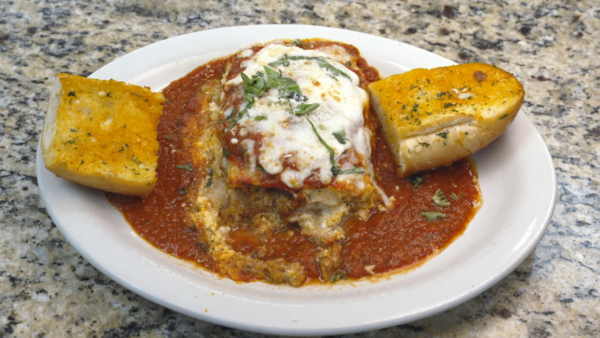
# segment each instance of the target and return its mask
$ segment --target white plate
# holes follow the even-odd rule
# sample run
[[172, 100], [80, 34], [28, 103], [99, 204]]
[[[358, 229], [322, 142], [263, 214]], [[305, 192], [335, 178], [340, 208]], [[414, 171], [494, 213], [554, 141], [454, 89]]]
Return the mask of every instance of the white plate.
[[[50, 215], [68, 241], [95, 267], [125, 287], [154, 302], [190, 316], [231, 327], [266, 333], [292, 335], [326, 335], [363, 331], [398, 325], [438, 313], [469, 300], [499, 281], [517, 267], [535, 247], [551, 218], [557, 195], [556, 179], [551, 157], [541, 137], [522, 111], [505, 134], [475, 156], [478, 165], [484, 204], [463, 235], [439, 255], [416, 270], [377, 283], [361, 282], [330, 287], [310, 286], [297, 289], [260, 283], [238, 284], [192, 268], [152, 247], [137, 235], [99, 191], [88, 189], [58, 178], [44, 168], [39, 146], [37, 160], [37, 174], [41, 193]], [[96, 78], [121, 80], [159, 90], [196, 67], [214, 58], [234, 53], [239, 49], [258, 42], [284, 38], [307, 38], [318, 37], [345, 42], [357, 46], [370, 64], [378, 68], [383, 77], [418, 67], [434, 67], [452, 65], [452, 61], [403, 43], [352, 31], [320, 27], [291, 25], [273, 26], [264, 25], [216, 29], [176, 37], [142, 48], [114, 61], [91, 75]]]

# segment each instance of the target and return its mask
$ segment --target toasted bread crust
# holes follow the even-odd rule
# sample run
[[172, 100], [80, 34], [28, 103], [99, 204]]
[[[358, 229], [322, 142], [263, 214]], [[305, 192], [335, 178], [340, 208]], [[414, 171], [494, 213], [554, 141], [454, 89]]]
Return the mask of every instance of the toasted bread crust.
[[369, 87], [371, 102], [381, 122], [385, 136], [394, 154], [398, 167], [398, 175], [402, 177], [424, 170], [446, 165], [469, 155], [486, 146], [505, 131], [517, 115], [524, 98], [524, 89], [517, 79], [509, 73], [491, 65], [475, 63], [431, 69], [417, 69], [372, 83]]
[[162, 111], [163, 96], [146, 88], [112, 80], [106, 81], [65, 74], [58, 74], [53, 85], [42, 138], [42, 151], [46, 168], [61, 177], [92, 188], [129, 195], [146, 196], [153, 188], [156, 181], [156, 173], [158, 145], [156, 128]]

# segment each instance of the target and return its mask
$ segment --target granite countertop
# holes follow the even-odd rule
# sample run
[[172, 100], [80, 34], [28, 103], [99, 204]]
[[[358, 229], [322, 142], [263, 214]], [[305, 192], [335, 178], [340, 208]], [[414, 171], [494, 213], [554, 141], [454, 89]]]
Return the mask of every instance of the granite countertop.
[[65, 239], [50, 219], [40, 195], [35, 172], [36, 150], [48, 101], [48, 87], [55, 72], [88, 75], [116, 58], [148, 44], [185, 33], [221, 27], [255, 24], [307, 24], [344, 28], [403, 41], [459, 62], [482, 62], [494, 64], [515, 74], [528, 92], [521, 111], [536, 125], [552, 155], [559, 187], [558, 203], [549, 227], [535, 250], [514, 272], [476, 298], [443, 313], [405, 325], [355, 335], [359, 337], [600, 337], [600, 95], [600, 7], [596, 1], [475, 1], [471, 2], [369, 1], [317, 1], [293, 0], [282, 2], [259, 0], [245, 2], [212, 0], [194, 3], [183, 0], [132, 2], [128, 1], [2, 0], [0, 7], [0, 218], [0, 336], [15, 337], [127, 337], [131, 336], [210, 337], [258, 337], [263, 336], [197, 320], [161, 307], [118, 285], [85, 261]]

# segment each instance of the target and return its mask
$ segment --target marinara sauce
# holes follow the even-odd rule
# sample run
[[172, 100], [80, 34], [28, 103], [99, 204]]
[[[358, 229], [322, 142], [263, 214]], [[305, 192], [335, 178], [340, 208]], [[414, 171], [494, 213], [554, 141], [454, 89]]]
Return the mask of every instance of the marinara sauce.
[[[393, 156], [379, 128], [372, 128], [376, 130], [372, 159], [378, 184], [393, 201], [393, 207], [386, 211], [374, 210], [366, 222], [352, 215], [343, 224], [346, 234], [342, 247], [340, 269], [349, 278], [359, 278], [374, 273], [390, 272], [414, 266], [442, 250], [464, 231], [480, 205], [480, 195], [474, 163], [468, 160], [460, 160], [451, 165], [420, 173], [418, 183], [415, 177], [398, 179]], [[212, 61], [196, 69], [184, 77], [171, 83], [163, 92], [166, 99], [158, 128], [158, 138], [160, 145], [156, 187], [146, 198], [133, 197], [107, 193], [108, 200], [122, 212], [135, 231], [155, 247], [176, 257], [193, 262], [215, 273], [219, 273], [219, 263], [210, 255], [202, 225], [193, 223], [189, 218], [192, 193], [204, 174], [201, 170], [187, 170], [192, 155], [190, 146], [201, 119], [196, 112], [200, 103], [197, 99], [200, 89], [207, 81], [220, 80], [228, 64], [233, 61], [233, 56]], [[319, 248], [318, 244], [303, 236], [298, 227], [291, 227], [287, 231], [262, 234], [261, 238], [254, 237], [248, 229], [232, 224], [228, 242], [234, 250], [243, 254], [251, 254], [261, 245], [268, 243], [269, 249], [263, 260], [282, 258], [287, 262], [297, 262], [303, 265], [307, 277], [313, 280], [320, 280], [319, 266], [315, 258]], [[377, 72], [360, 56], [356, 65], [363, 72], [359, 75], [363, 86], [380, 78]], [[431, 198], [440, 188], [450, 202], [450, 206], [436, 206]], [[430, 221], [423, 216], [424, 212], [441, 212], [445, 217]], [[302, 48], [315, 48], [331, 42], [316, 41]], [[372, 112], [365, 123], [376, 123], [376, 115]], [[340, 44], [349, 51], [358, 54], [358, 50], [352, 46]], [[251, 281], [253, 277], [244, 274], [241, 281]], [[233, 62], [232, 72], [239, 72]]]

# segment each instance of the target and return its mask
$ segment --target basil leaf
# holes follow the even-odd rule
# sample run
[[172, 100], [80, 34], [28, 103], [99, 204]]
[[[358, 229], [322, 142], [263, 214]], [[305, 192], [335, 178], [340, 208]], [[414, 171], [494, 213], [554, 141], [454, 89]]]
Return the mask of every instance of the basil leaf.
[[271, 63], [269, 63], [269, 66], [274, 67], [281, 66], [279, 65], [289, 66], [289, 60], [287, 54], [283, 54], [285, 55], [280, 59]]
[[255, 74], [250, 78], [244, 73], [242, 71], [241, 75], [244, 85], [244, 91], [245, 89], [244, 97], [245, 101], [247, 96], [246, 94], [249, 93], [257, 97], [261, 96], [267, 88], [267, 84], [263, 75], [264, 74], [259, 72]]
[[[223, 120], [222, 120], [217, 123], [223, 123], [229, 120], [236, 114], [236, 110], [234, 108], [231, 113]], [[168, 136], [167, 139], [170, 139]]]
[[335, 167], [332, 167], [332, 172], [334, 175], [335, 176], [346, 174], [361, 173], [365, 173], [365, 172], [364, 168], [359, 167], [355, 167], [351, 169], [342, 170], [341, 168], [337, 167], [333, 166]]
[[327, 62], [325, 58], [321, 57], [317, 58], [317, 62], [319, 66], [329, 71], [333, 74], [337, 76], [341, 75], [349, 79], [351, 78], [344, 72], [336, 68]]
[[334, 137], [342, 144], [346, 144], [345, 134], [345, 130], [343, 128], [343, 130], [336, 132], [333, 133]]
[[313, 132], [314, 132], [321, 143], [328, 151], [330, 155], [330, 161], [333, 167], [335, 168], [335, 153], [334, 151], [321, 137], [314, 125], [306, 115], [307, 122], [308, 121], [309, 122], [312, 128]]
[[435, 193], [432, 199], [435, 205], [440, 206], [450, 206], [451, 204], [446, 198], [442, 190], [438, 188]]
[[225, 135], [229, 130], [231, 130], [236, 123], [247, 113], [247, 109], [249, 109], [248, 105], [250, 106], [252, 105], [248, 104], [246, 109], [239, 112], [235, 118], [233, 118], [231, 122], [224, 132]]
[[327, 70], [333, 74], [337, 76], [343, 76], [349, 79], [351, 78], [344, 72], [335, 67], [329, 63], [327, 61], [324, 57], [318, 57], [296, 56], [287, 56], [287, 54], [281, 59], [276, 61], [269, 64], [269, 66], [276, 67], [282, 65], [289, 66], [289, 60], [316, 60], [318, 65], [323, 68]]
[[279, 81], [277, 87], [279, 90], [279, 96], [282, 98], [290, 98], [295, 95], [296, 96], [302, 96], [301, 91], [299, 86], [293, 79], [285, 77], [282, 77]]
[[426, 218], [429, 222], [433, 222], [437, 220], [438, 219], [442, 219], [446, 217], [447, 216], [443, 213], [435, 211], [424, 211], [420, 213], [421, 216]]
[[318, 103], [309, 104], [301, 103], [300, 105], [295, 108], [291, 109], [291, 113], [297, 116], [302, 116], [306, 115], [315, 110], [319, 107]]

